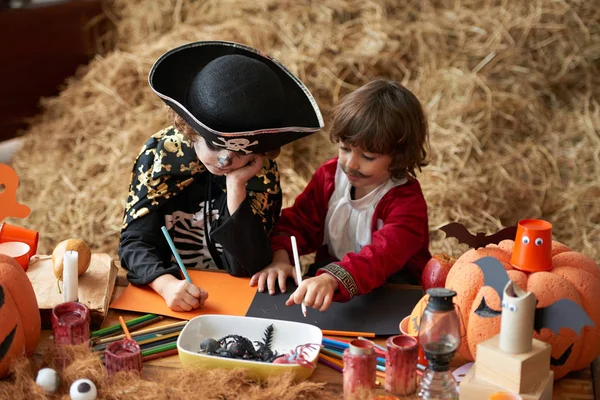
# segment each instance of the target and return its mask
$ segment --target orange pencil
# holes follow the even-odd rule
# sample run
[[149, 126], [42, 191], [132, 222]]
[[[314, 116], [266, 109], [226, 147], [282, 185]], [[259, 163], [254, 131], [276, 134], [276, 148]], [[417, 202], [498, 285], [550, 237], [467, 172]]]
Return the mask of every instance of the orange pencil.
[[125, 335], [125, 336], [128, 340], [132, 340], [131, 334], [130, 333], [124, 320], [122, 316], [119, 316], [119, 321]]
[[358, 332], [346, 331], [326, 330], [321, 330], [324, 335], [336, 336], [351, 337], [356, 337], [360, 336], [372, 338], [375, 338], [375, 333], [369, 332]]
[[337, 359], [323, 354], [319, 354], [319, 357], [336, 365], [343, 368], [344, 365], [342, 360]]

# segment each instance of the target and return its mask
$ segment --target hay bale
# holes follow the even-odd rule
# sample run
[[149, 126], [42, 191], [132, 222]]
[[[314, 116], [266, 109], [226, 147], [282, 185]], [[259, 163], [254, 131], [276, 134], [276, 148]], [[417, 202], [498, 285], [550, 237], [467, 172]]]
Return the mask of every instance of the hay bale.
[[[83, 237], [95, 251], [103, 251], [115, 256], [132, 163], [146, 137], [166, 124], [164, 105], [149, 89], [146, 78], [152, 62], [166, 50], [186, 42], [209, 39], [232, 40], [262, 49], [282, 61], [307, 84], [321, 106], [327, 125], [331, 109], [342, 95], [378, 76], [397, 80], [413, 90], [425, 105], [431, 128], [430, 164], [419, 176], [428, 202], [433, 251], [463, 252], [453, 239], [445, 240], [435, 229], [451, 221], [459, 221], [474, 231], [492, 232], [526, 218], [543, 218], [553, 223], [555, 238], [596, 259], [600, 245], [600, 166], [599, 107], [600, 11], [592, 2], [539, 0], [534, 2], [473, 0], [465, 1], [356, 1], [261, 1], [117, 0], [108, 13], [116, 28], [104, 39], [115, 48], [82, 68], [57, 97], [43, 100], [44, 110], [25, 133], [25, 145], [13, 164], [22, 178], [18, 197], [34, 210], [27, 220], [12, 222], [40, 230], [40, 252], [49, 253], [57, 242], [69, 236]], [[318, 165], [336, 154], [324, 131], [285, 147], [280, 160], [286, 205], [300, 192]]]

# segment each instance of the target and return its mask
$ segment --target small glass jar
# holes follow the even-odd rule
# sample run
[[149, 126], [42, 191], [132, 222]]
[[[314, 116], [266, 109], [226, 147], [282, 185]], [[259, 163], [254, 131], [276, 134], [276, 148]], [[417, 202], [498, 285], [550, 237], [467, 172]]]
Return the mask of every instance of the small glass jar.
[[423, 399], [431, 400], [436, 399], [458, 399], [458, 384], [450, 371], [450, 363], [461, 342], [460, 322], [457, 310], [452, 298], [456, 296], [456, 292], [443, 288], [432, 288], [427, 291], [429, 298], [427, 306], [424, 310], [419, 329], [419, 342], [423, 348], [429, 366], [421, 378], [418, 395]]

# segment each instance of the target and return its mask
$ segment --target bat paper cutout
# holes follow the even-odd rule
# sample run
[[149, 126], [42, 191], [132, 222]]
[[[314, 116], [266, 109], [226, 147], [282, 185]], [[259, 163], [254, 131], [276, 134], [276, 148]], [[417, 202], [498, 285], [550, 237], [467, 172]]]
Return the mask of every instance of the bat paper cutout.
[[7, 217], [26, 218], [30, 213], [30, 208], [22, 204], [18, 203], [16, 196], [19, 178], [15, 170], [7, 165], [0, 163], [0, 221]]
[[457, 239], [459, 243], [463, 243], [468, 245], [472, 248], [478, 249], [476, 248], [484, 247], [489, 244], [497, 244], [503, 240], [509, 239], [514, 240], [516, 236], [517, 226], [508, 227], [490, 235], [480, 232], [474, 235], [463, 225], [457, 222], [453, 222], [440, 228], [446, 234], [446, 238], [453, 237]]
[[[564, 327], [574, 330], [579, 336], [584, 326], [596, 326], [584, 309], [578, 304], [568, 299], [561, 299], [546, 307], [536, 308], [534, 322], [534, 330], [539, 333], [542, 328], [547, 328], [552, 330], [554, 334], [558, 334], [559, 330]], [[503, 265], [495, 258], [490, 256], [486, 256], [474, 262], [481, 270], [484, 275], [484, 286], [490, 286], [496, 291], [501, 299], [503, 298], [504, 289], [510, 279]]]

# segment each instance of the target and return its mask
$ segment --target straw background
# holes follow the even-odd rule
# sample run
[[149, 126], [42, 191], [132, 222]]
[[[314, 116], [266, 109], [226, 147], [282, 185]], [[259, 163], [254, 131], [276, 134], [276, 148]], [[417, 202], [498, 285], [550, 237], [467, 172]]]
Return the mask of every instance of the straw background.
[[440, 226], [458, 220], [471, 231], [492, 233], [523, 218], [541, 218], [552, 222], [554, 238], [598, 260], [600, 241], [600, 70], [600, 8], [597, 1], [531, 0], [346, 0], [256, 0], [252, 2], [237, 0], [117, 0], [107, 8], [103, 20], [114, 27], [101, 39], [102, 53], [70, 79], [57, 97], [43, 100], [44, 110], [24, 134], [26, 142], [13, 164], [20, 177], [18, 199], [33, 209], [28, 219], [7, 221], [41, 231], [39, 252], [49, 254], [59, 241], [72, 236], [84, 239], [95, 252], [106, 252], [116, 257], [120, 226], [133, 161], [147, 137], [167, 124], [165, 106], [147, 85], [147, 74], [154, 60], [170, 48], [192, 41], [213, 39], [237, 41], [263, 50], [286, 64], [309, 88], [317, 100], [326, 120], [326, 130], [285, 147], [279, 159], [286, 205], [290, 204], [320, 164], [337, 153], [326, 137], [330, 112], [341, 96], [378, 76], [396, 80], [410, 88], [423, 102], [430, 122], [430, 163], [419, 176], [428, 203], [432, 252], [461, 253], [467, 248], [437, 231]]

